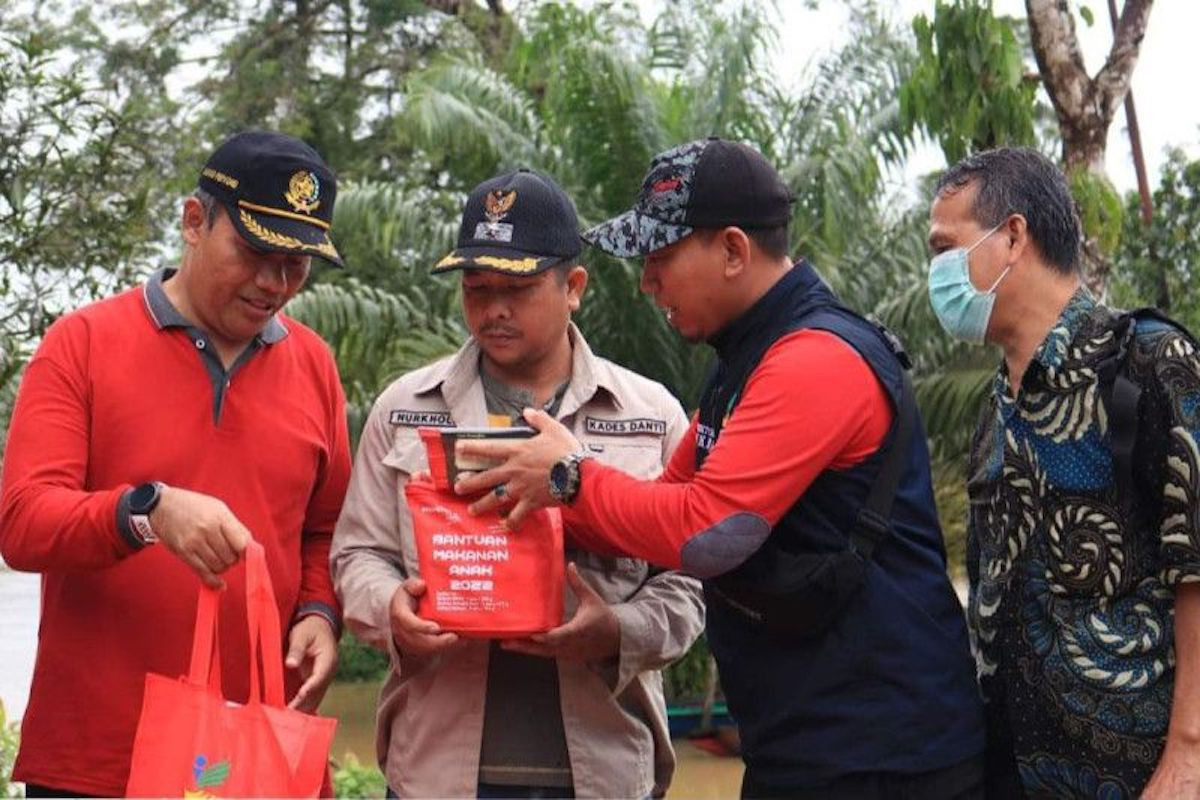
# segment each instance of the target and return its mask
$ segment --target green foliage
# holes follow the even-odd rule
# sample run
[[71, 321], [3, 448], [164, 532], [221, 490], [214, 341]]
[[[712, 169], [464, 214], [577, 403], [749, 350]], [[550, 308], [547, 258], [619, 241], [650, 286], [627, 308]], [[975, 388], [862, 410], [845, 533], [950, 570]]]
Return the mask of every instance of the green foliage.
[[385, 677], [390, 667], [387, 655], [371, 647], [360, 640], [350, 631], [346, 629], [339, 643], [339, 660], [336, 680], [360, 682], [377, 681]]
[[362, 765], [354, 755], [348, 754], [344, 762], [335, 766], [332, 777], [334, 796], [338, 798], [383, 798], [386, 794], [386, 781], [379, 769], [373, 765]]
[[46, 328], [66, 310], [126, 286], [155, 259], [171, 198], [159, 178], [170, 161], [170, 142], [174, 141], [173, 105], [149, 77], [162, 67], [154, 58], [137, 59], [112, 47], [84, 8], [69, 15], [50, 3], [27, 14], [7, 11], [0, 39], [0, 298], [0, 438], [5, 432], [20, 369]]
[[445, 316], [457, 311], [455, 281], [430, 277], [429, 268], [454, 247], [464, 195], [432, 186], [400, 182], [361, 181], [349, 183], [340, 188], [332, 229], [339, 249], [348, 264], [348, 270], [325, 270], [320, 277], [321, 282], [345, 283], [356, 281], [392, 293], [407, 293], [419, 287], [423, 294], [419, 299], [433, 303], [426, 311], [430, 316]]
[[1125, 307], [1155, 305], [1168, 312], [1194, 332], [1200, 331], [1200, 295], [1194, 289], [1200, 265], [1200, 160], [1189, 161], [1181, 151], [1173, 151], [1162, 167], [1158, 186], [1153, 193], [1153, 219], [1148, 229], [1141, 221], [1138, 196], [1132, 192], [1127, 196], [1122, 237], [1114, 263], [1114, 271], [1110, 287], [1116, 304]]
[[966, 470], [938, 463], [934, 470], [934, 493], [947, 554], [947, 570], [954, 581], [966, 581], [966, 536], [969, 508], [969, 500], [966, 490]]
[[[854, 14], [851, 45], [813, 66], [807, 87], [790, 93], [773, 83], [765, 58], [775, 28], [762, 4], [674, 2], [648, 30], [631, 3], [543, 3], [517, 7], [510, 17], [464, 2], [455, 17], [429, 10], [435, 3], [346, 0], [334, 3], [250, 0], [198, 5], [171, 0], [122, 0], [95, 11], [102, 23], [76, 24], [70, 46], [86, 54], [91, 73], [116, 80], [120, 99], [140, 96], [146, 125], [133, 128], [154, 165], [127, 164], [117, 171], [125, 184], [105, 188], [105, 198], [142, 197], [127, 191], [133, 174], [149, 199], [141, 215], [120, 209], [130, 253], [121, 276], [61, 305], [66, 308], [126, 283], [156, 252], [169, 220], [170, 193], [189, 190], [195, 168], [215, 141], [243, 126], [276, 127], [304, 137], [323, 153], [343, 178], [333, 233], [351, 269], [321, 272], [290, 310], [333, 344], [351, 402], [351, 425], [359, 425], [376, 393], [394, 376], [451, 350], [463, 339], [455, 278], [430, 278], [427, 269], [451, 248], [464, 195], [478, 181], [504, 169], [527, 164], [551, 172], [575, 199], [584, 226], [626, 209], [652, 154], [676, 143], [714, 133], [751, 141], [779, 165], [798, 196], [793, 224], [794, 247], [815, 258], [837, 283], [863, 275], [857, 259], [872, 250], [868, 240], [884, 231], [886, 165], [900, 163], [911, 141], [899, 125], [895, 96], [911, 61], [908, 45], [869, 11]], [[685, 344], [638, 288], [639, 267], [588, 252], [593, 281], [578, 322], [598, 352], [662, 381], [691, 406], [697, 395], [709, 353]], [[175, 111], [188, 108], [188, 127], [178, 126]], [[179, 107], [168, 101], [163, 85], [174, 85]], [[113, 242], [99, 242], [96, 247], [112, 260]], [[89, 230], [115, 230], [91, 218]]]
[[586, 11], [572, 5], [547, 3], [536, 8], [525, 22], [525, 35], [513, 48], [506, 65], [511, 82], [530, 99], [543, 131], [541, 165], [572, 190], [583, 218], [595, 222], [629, 202], [639, 186], [644, 168], [664, 140], [654, 96], [655, 86], [647, 63], [640, 60], [632, 46], [639, 39], [640, 22], [632, 11], [618, 7], [596, 7]]
[[19, 745], [19, 725], [17, 721], [9, 721], [2, 701], [0, 701], [0, 798], [12, 798], [23, 797], [24, 793], [19, 789], [17, 784], [11, 783], [11, 775]]
[[[864, 258], [874, 257], [895, 220], [889, 212], [895, 198], [889, 196], [887, 169], [903, 162], [913, 139], [902, 127], [896, 95], [911, 69], [912, 55], [909, 45], [886, 23], [871, 12], [852, 16], [853, 37], [845, 49], [814, 65], [808, 85], [793, 99], [776, 92], [771, 117], [782, 121], [777, 140], [762, 147], [765, 153], [772, 154], [796, 196], [791, 225], [793, 252], [805, 254], [830, 276], [836, 288], [844, 289], [843, 279], [863, 272]], [[862, 301], [855, 308], [870, 309], [873, 305]], [[889, 280], [882, 268], [876, 279]]]
[[709, 672], [710, 651], [705, 638], [701, 635], [683, 657], [672, 664], [663, 672], [664, 694], [668, 705], [684, 705], [700, 703], [704, 698]]
[[455, 22], [418, 1], [340, 0], [328, 3], [305, 0], [234, 0], [218, 3], [184, 3], [177, 0], [126, 0], [110, 4], [110, 19], [139, 33], [153, 49], [187, 41], [198, 69], [174, 70], [171, 77], [183, 85], [182, 96], [199, 107], [194, 129], [185, 144], [189, 163], [199, 162], [213, 145], [238, 129], [271, 127], [297, 136], [312, 144], [343, 177], [369, 176], [391, 169], [408, 154], [409, 147], [397, 138], [391, 123], [401, 106], [405, 76], [438, 49], [441, 40], [461, 35]]
[[971, 152], [1004, 145], [1032, 145], [1034, 141], [1036, 79], [1027, 79], [1024, 74], [1023, 50], [1018, 40], [1017, 20], [993, 15], [991, 0], [960, 0], [950, 3], [937, 0], [932, 21], [922, 13], [912, 21], [919, 57], [910, 79], [900, 90], [901, 113], [907, 130], [921, 129], [937, 141], [949, 163], [955, 163]]
[[490, 69], [477, 53], [468, 52], [444, 57], [429, 68], [414, 75], [409, 84], [409, 102], [401, 122], [409, 140], [420, 146], [436, 165], [453, 170], [466, 187], [497, 173], [501, 164], [544, 167], [538, 145], [540, 121], [534, 112], [531, 101], [504, 77]]
[[[793, 225], [795, 247], [819, 258], [831, 272], [858, 272], [852, 259], [864, 237], [876, 233], [885, 202], [883, 162], [899, 163], [910, 141], [899, 127], [895, 94], [907, 68], [907, 49], [891, 29], [870, 13], [855, 14], [852, 45], [814, 67], [811, 84], [794, 97], [772, 83], [763, 60], [773, 31], [762, 7], [731, 4], [674, 3], [647, 31], [628, 4], [598, 4], [584, 8], [569, 3], [544, 3], [520, 15], [508, 58], [494, 62], [478, 54], [486, 48], [447, 46], [443, 55], [409, 77], [410, 103], [397, 122], [398, 133], [439, 176], [439, 184], [460, 197], [479, 180], [522, 164], [549, 171], [574, 199], [585, 227], [627, 209], [652, 155], [677, 143], [715, 133], [749, 141], [778, 163], [798, 197]], [[709, 353], [686, 345], [637, 287], [641, 268], [590, 251], [584, 255], [592, 269], [589, 294], [576, 320], [597, 352], [663, 382], [689, 406], [695, 404]], [[394, 263], [405, 276], [427, 285], [378, 246], [360, 257], [370, 264]], [[408, 241], [419, 251], [428, 251], [419, 237]], [[361, 220], [347, 227], [363, 230]]]
[[340, 283], [318, 283], [295, 298], [288, 308], [290, 314], [315, 330], [332, 346], [347, 398], [347, 410], [352, 438], [356, 441], [372, 405], [379, 392], [398, 376], [455, 351], [466, 336], [458, 315], [436, 300], [439, 287], [430, 292], [416, 282], [403, 293], [394, 293], [364, 285], [351, 277]]
[[128, 283], [154, 252], [157, 214], [163, 209], [163, 194], [153, 186], [163, 160], [150, 144], [165, 134], [168, 126], [160, 116], [170, 108], [154, 105], [150, 99], [124, 96], [124, 87], [101, 84], [90, 71], [86, 56], [72, 51], [64, 30], [40, 24], [36, 31], [21, 32], [19, 28], [0, 38], [0, 296], [7, 298], [0, 310], [0, 335], [19, 338], [21, 345], [37, 338], [62, 310]]
[[1072, 194], [1076, 201], [1085, 239], [1094, 243], [1104, 257], [1109, 257], [1114, 253], [1121, 238], [1124, 213], [1120, 196], [1106, 177], [1090, 171], [1084, 167], [1078, 167], [1068, 172], [1068, 179]]

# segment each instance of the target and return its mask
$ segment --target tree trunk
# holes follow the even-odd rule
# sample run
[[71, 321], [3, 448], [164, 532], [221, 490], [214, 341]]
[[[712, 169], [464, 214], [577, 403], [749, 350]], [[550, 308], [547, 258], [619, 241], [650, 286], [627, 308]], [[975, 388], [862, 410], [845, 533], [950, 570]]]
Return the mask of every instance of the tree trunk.
[[[1084, 66], [1070, 5], [1063, 0], [1025, 0], [1034, 52], [1042, 80], [1055, 110], [1063, 143], [1062, 160], [1066, 172], [1083, 168], [1103, 177], [1107, 133], [1117, 109], [1126, 96], [1154, 0], [1126, 0], [1116, 28], [1112, 47], [1104, 64], [1095, 76], [1089, 76]], [[1099, 296], [1104, 297], [1110, 265], [1106, 254], [1102, 253], [1092, 237], [1084, 245], [1084, 272], [1088, 285]]]

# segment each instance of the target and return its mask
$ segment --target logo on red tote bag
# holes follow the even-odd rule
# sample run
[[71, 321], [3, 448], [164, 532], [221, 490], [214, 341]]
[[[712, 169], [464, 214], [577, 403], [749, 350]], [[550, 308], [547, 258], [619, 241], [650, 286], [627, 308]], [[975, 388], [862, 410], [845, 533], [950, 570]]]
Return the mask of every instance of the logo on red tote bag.
[[193, 790], [185, 789], [184, 798], [213, 798], [218, 797], [208, 790], [217, 789], [229, 778], [231, 765], [227, 759], [208, 766], [208, 759], [204, 754], [196, 755], [192, 769], [196, 788]]

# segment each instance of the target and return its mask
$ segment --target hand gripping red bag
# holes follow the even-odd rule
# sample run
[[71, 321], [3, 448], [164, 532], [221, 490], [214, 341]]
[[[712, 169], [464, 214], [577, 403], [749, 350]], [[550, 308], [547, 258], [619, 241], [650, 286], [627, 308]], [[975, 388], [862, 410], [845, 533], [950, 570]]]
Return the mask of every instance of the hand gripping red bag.
[[[189, 673], [178, 680], [155, 674], [146, 675], [144, 700], [133, 747], [127, 795], [138, 797], [317, 797], [321, 790], [337, 721], [287, 709], [284, 702], [282, 640], [279, 616], [262, 546], [253, 540], [246, 549], [246, 594], [250, 640], [250, 698], [245, 706], [226, 701], [221, 692], [219, 658], [215, 640], [220, 592], [203, 587], [199, 597]], [[262, 686], [254, 660], [259, 653], [263, 667]]]
[[548, 630], [562, 623], [564, 570], [562, 521], [559, 509], [542, 509], [528, 515], [517, 532], [509, 531], [495, 511], [474, 517], [467, 511], [471, 501], [437, 489], [431, 481], [409, 481], [404, 489], [411, 516], [421, 576], [428, 588], [419, 602], [418, 615], [441, 624], [444, 629], [472, 637], [501, 638], [524, 636]]

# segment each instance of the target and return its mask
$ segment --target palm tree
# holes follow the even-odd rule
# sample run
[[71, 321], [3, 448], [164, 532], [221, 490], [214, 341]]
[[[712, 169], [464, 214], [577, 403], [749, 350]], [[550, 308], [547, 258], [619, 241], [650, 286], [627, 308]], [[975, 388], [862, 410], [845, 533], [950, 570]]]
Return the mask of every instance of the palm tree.
[[[773, 83], [762, 61], [774, 37], [767, 12], [752, 5], [729, 17], [699, 4], [675, 4], [648, 29], [621, 7], [545, 3], [522, 13], [508, 55], [488, 61], [463, 29], [446, 40], [463, 42], [409, 77], [404, 113], [396, 121], [398, 136], [420, 156], [399, 185], [360, 181], [343, 191], [334, 228], [353, 271], [372, 276], [372, 288], [353, 280], [322, 284], [294, 303], [293, 310], [333, 342], [344, 375], [356, 428], [387, 379], [455, 348], [465, 335], [458, 314], [457, 281], [430, 277], [427, 269], [452, 247], [460, 207], [471, 186], [506, 169], [525, 166], [548, 172], [573, 196], [585, 227], [627, 209], [652, 155], [677, 143], [713, 134], [751, 142], [778, 166], [797, 196], [791, 225], [793, 251], [810, 257], [848, 304], [880, 318], [907, 340], [916, 364], [918, 394], [936, 451], [950, 466], [962, 447], [989, 370], [976, 353], [943, 337], [925, 298], [925, 203], [913, 204], [885, 190], [912, 143], [900, 125], [897, 95], [913, 58], [909, 41], [867, 11], [853, 17], [856, 34], [845, 49], [814, 65], [806, 89], [792, 95]], [[639, 265], [588, 252], [591, 295], [576, 319], [596, 351], [662, 382], [694, 408], [709, 357], [707, 349], [687, 346], [638, 289]]]
[[[414, 335], [450, 347], [454, 317], [451, 282], [426, 277], [425, 268], [449, 249], [452, 226], [429, 225], [428, 206], [457, 209], [470, 186], [505, 169], [526, 165], [552, 174], [575, 200], [584, 226], [598, 222], [629, 207], [651, 155], [679, 142], [713, 134], [750, 141], [776, 162], [797, 193], [792, 236], [797, 249], [815, 258], [838, 289], [873, 286], [850, 294], [859, 308], [874, 308], [907, 273], [880, 262], [858, 260], [890, 230], [909, 221], [886, 219], [883, 192], [886, 165], [899, 163], [910, 146], [898, 127], [896, 90], [911, 59], [905, 41], [868, 12], [854, 17], [858, 32], [847, 49], [815, 67], [809, 88], [793, 97], [774, 84], [762, 62], [774, 37], [767, 8], [751, 7], [729, 16], [699, 5], [675, 5], [648, 30], [628, 11], [604, 5], [586, 9], [567, 4], [541, 4], [518, 19], [520, 34], [502, 61], [489, 63], [462, 33], [448, 38], [469, 43], [461, 49], [451, 49], [409, 79], [405, 112], [397, 121], [403, 137], [423, 158], [426, 197], [420, 202], [376, 184], [360, 184], [344, 191], [337, 224], [352, 263], [388, 264], [388, 287], [429, 313], [405, 318]], [[592, 295], [577, 319], [598, 352], [662, 381], [691, 406], [698, 395], [708, 354], [683, 343], [638, 288], [638, 266], [589, 252]], [[297, 310], [307, 315], [335, 296], [307, 297]], [[380, 325], [371, 329], [389, 337], [395, 330]], [[378, 359], [375, 364], [396, 366], [396, 359]]]

